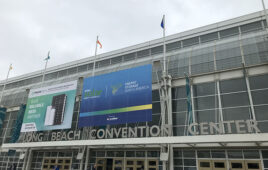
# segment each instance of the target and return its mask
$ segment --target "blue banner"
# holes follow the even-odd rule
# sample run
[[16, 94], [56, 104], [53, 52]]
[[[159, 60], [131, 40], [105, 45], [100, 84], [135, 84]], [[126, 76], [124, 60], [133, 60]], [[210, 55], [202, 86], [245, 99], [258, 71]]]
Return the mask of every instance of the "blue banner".
[[98, 126], [105, 125], [130, 123], [139, 122], [152, 121], [152, 65], [145, 65], [138, 67], [93, 77], [86, 78], [84, 81], [81, 105], [80, 110], [79, 121], [78, 125], [80, 129], [82, 127], [93, 126]]

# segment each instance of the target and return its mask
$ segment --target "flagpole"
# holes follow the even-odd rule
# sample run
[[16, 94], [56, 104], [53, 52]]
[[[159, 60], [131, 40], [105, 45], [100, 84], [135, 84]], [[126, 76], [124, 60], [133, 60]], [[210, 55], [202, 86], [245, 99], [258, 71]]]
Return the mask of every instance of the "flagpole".
[[93, 65], [93, 69], [92, 76], [95, 76], [95, 67], [96, 63], [97, 49], [98, 37], [97, 35], [96, 43], [95, 52]]
[[48, 57], [44, 60], [46, 60], [45, 68], [43, 72], [42, 79], [41, 87], [42, 85], [43, 87], [43, 84], [45, 76], [46, 71], [49, 58], [50, 50], [48, 53]]
[[6, 86], [6, 82], [7, 83], [10, 71], [12, 68], [12, 64], [10, 64], [8, 72], [6, 78], [3, 88], [1, 92], [0, 101], [0, 105], [2, 100], [3, 94]]
[[163, 15], [163, 22], [164, 26], [163, 31], [163, 58], [164, 68], [163, 73], [165, 77], [166, 75], [166, 70], [167, 72], [166, 67], [166, 53], [165, 38], [165, 30], [166, 32], [165, 28], [166, 30], [165, 21], [165, 15]]

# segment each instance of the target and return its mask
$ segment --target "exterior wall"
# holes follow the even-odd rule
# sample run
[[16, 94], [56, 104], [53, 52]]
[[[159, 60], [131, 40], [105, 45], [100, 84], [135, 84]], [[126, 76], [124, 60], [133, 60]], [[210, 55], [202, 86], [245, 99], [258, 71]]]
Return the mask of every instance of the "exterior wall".
[[[168, 72], [172, 77], [172, 96], [168, 96], [172, 99], [172, 124], [173, 136], [188, 136], [189, 116], [187, 109], [186, 84], [186, 74], [191, 79], [190, 88], [192, 89], [191, 100], [193, 107], [193, 123], [203, 123], [212, 122], [218, 125], [223, 121], [256, 120], [261, 133], [268, 133], [268, 118], [267, 114], [268, 106], [268, 46], [267, 33], [264, 26], [263, 16], [252, 15], [252, 17], [231, 23], [226, 21], [228, 24], [222, 27], [204, 30], [181, 38], [176, 35], [168, 37], [167, 46]], [[113, 52], [99, 59], [96, 64], [96, 75], [107, 73], [146, 64], [153, 64], [153, 96], [152, 100], [153, 106], [153, 120], [149, 122], [143, 122], [109, 126], [109, 128], [131, 127], [161, 125], [161, 112], [159, 92], [162, 66], [163, 47], [161, 41], [155, 40], [152, 46], [139, 45], [134, 51], [132, 47], [117, 54]], [[7, 84], [1, 104], [9, 108], [0, 133], [0, 140], [1, 144], [10, 142], [20, 104], [26, 103], [29, 89], [40, 87], [42, 78], [40, 73], [35, 73], [28, 76], [24, 76], [10, 80]], [[93, 67], [92, 60], [88, 60], [84, 62], [64, 65], [58, 68], [48, 69], [43, 86], [78, 80], [78, 86], [71, 130], [81, 130], [81, 139], [86, 139], [83, 133], [90, 129], [98, 129], [104, 127], [95, 127], [78, 129], [78, 119], [83, 83], [83, 77], [91, 76]], [[28, 166], [32, 169], [40, 169], [43, 157], [72, 157], [72, 169], [79, 169], [85, 166], [86, 153], [82, 161], [75, 158], [79, 151], [78, 147], [67, 152], [59, 149], [53, 150], [45, 148], [47, 150], [33, 150], [32, 159]], [[202, 151], [174, 148], [174, 169], [194, 170], [197, 166], [196, 160], [202, 155]], [[118, 152], [123, 153], [120, 157], [126, 158], [128, 153], [138, 153], [131, 150], [118, 148], [114, 150], [108, 149], [101, 150], [97, 149], [91, 149], [88, 161], [88, 166], [92, 166], [97, 157], [111, 157], [112, 152], [115, 158]], [[5, 169], [13, 163], [17, 164], [19, 169], [26, 165], [26, 160], [18, 158], [21, 152], [8, 157], [5, 149], [0, 154], [0, 169]], [[264, 159], [263, 164], [265, 168], [268, 160], [265, 150], [255, 148], [251, 152], [238, 147], [237, 152], [242, 154], [241, 159], [252, 159], [246, 157], [246, 153], [259, 153], [258, 159]], [[221, 147], [219, 153], [224, 153], [227, 160], [233, 151]], [[62, 132], [62, 130], [45, 131], [43, 141], [49, 141], [49, 132]], [[246, 130], [238, 131], [233, 123], [231, 129], [233, 134], [240, 133], [250, 133]], [[144, 158], [150, 158], [151, 150], [145, 147]], [[158, 146], [153, 157], [159, 159], [159, 146]], [[215, 151], [208, 147], [206, 154], [211, 152], [210, 159]], [[200, 132], [200, 126], [196, 126], [194, 132]], [[23, 132], [18, 142], [23, 142]], [[98, 156], [98, 153], [104, 153], [102, 156]], [[162, 168], [162, 161], [158, 168]], [[229, 132], [226, 128], [224, 132]], [[188, 153], [193, 156], [188, 157]]]

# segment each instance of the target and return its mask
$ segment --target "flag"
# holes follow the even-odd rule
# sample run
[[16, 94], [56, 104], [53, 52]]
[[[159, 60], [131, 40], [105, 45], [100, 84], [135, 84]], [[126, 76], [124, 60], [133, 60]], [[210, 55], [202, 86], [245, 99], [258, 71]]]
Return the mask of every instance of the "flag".
[[25, 103], [24, 105], [23, 103], [20, 107], [20, 109], [18, 113], [15, 125], [12, 131], [12, 135], [10, 141], [10, 143], [16, 143], [19, 138], [22, 124], [23, 122], [24, 114], [26, 107]]
[[186, 88], [187, 102], [187, 106], [188, 116], [187, 114], [188, 120], [188, 124], [189, 126], [192, 122], [193, 124], [193, 119], [192, 106], [191, 97], [191, 93], [190, 80], [188, 75], [186, 75]]
[[10, 70], [14, 69], [13, 68], [11, 63], [9, 69]]
[[43, 59], [45, 60], [49, 60], [50, 58], [50, 54], [49, 56], [50, 52], [49, 50], [47, 58]]
[[101, 45], [100, 46], [101, 49], [102, 47], [102, 45], [99, 40], [97, 40], [97, 44]]
[[161, 26], [164, 30], [165, 26], [165, 16], [164, 14], [161, 22]]
[[7, 109], [3, 107], [0, 107], [0, 130], [2, 128], [4, 121], [6, 113], [6, 111]]
[[[12, 143], [16, 143], [19, 138], [22, 124], [25, 110], [26, 109], [26, 105], [24, 104], [23, 103], [20, 107], [20, 109], [18, 113], [15, 125], [13, 129], [12, 130], [12, 134], [11, 138], [9, 142]], [[9, 149], [11, 150], [8, 151], [8, 155], [10, 156], [14, 156], [16, 152], [16, 150]]]

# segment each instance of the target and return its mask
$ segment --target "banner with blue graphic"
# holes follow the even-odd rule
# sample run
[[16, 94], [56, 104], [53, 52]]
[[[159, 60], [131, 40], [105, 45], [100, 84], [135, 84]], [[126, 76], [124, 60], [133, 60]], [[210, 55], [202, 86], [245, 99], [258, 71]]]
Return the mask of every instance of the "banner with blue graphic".
[[102, 75], [88, 78], [84, 79], [81, 107], [80, 108], [79, 122], [78, 124], [79, 128], [83, 127], [92, 126], [99, 126], [104, 125], [119, 124], [139, 122], [152, 121], [152, 65], [146, 65], [138, 67], [129, 69]]

